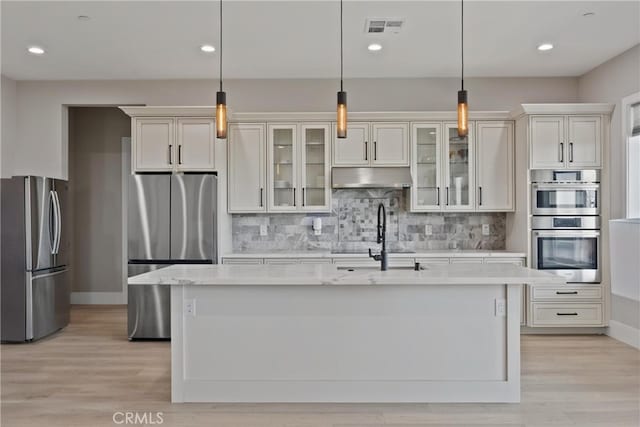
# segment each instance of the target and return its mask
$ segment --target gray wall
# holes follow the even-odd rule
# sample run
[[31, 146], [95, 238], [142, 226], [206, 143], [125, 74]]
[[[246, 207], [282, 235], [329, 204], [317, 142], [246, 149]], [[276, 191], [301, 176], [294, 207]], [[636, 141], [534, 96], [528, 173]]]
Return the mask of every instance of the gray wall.
[[121, 137], [130, 136], [130, 118], [120, 110], [112, 107], [102, 108], [69, 108], [69, 143], [70, 190], [73, 215], [72, 258], [73, 284], [72, 288], [74, 292], [120, 292], [122, 288], [122, 194], [121, 190], [122, 172], [122, 158]]
[[[499, 250], [505, 249], [505, 213], [408, 213], [409, 202], [407, 190], [334, 190], [332, 198], [331, 214], [252, 214], [232, 215], [233, 250], [237, 252], [315, 250], [344, 250], [365, 251], [369, 248], [378, 249], [376, 242], [377, 207], [380, 202], [385, 204], [387, 216], [387, 241], [389, 250], [406, 250], [410, 251], [464, 249]], [[322, 219], [322, 235], [314, 236], [312, 229], [312, 220], [317, 217]], [[482, 224], [489, 224], [490, 236], [482, 236]], [[432, 236], [425, 235], [424, 230], [426, 224], [432, 225]], [[260, 225], [267, 226], [268, 236], [260, 236]]]
[[[610, 180], [610, 185], [608, 193], [610, 197], [610, 214], [612, 219], [625, 217], [626, 206], [626, 161], [625, 143], [622, 132], [621, 115], [621, 102], [622, 98], [640, 91], [640, 44], [602, 64], [579, 78], [579, 97], [581, 102], [608, 102], [616, 105], [611, 119]], [[611, 320], [617, 321], [640, 330], [640, 302], [631, 300], [620, 296], [612, 295], [611, 302]], [[603, 255], [608, 258], [609, 254], [606, 251]]]
[[[18, 109], [18, 138], [15, 142], [15, 173], [30, 174], [42, 174], [65, 178], [68, 172], [65, 106], [145, 104], [150, 105], [214, 105], [217, 82], [213, 80], [186, 80], [148, 81], [19, 81], [17, 85]], [[350, 111], [392, 111], [407, 110], [430, 111], [454, 111], [456, 104], [456, 94], [459, 83], [458, 79], [435, 78], [418, 79], [361, 79], [345, 81], [345, 87], [349, 94]], [[228, 80], [225, 84], [231, 111], [255, 112], [292, 111], [334, 111], [338, 83], [336, 79], [308, 80], [272, 80]], [[465, 81], [472, 110], [509, 110], [524, 102], [575, 102], [578, 98], [577, 77], [558, 78], [471, 78]]]
[[1, 100], [1, 114], [0, 125], [1, 129], [0, 144], [0, 177], [10, 177], [12, 174], [14, 157], [13, 152], [17, 144], [17, 116], [16, 112], [17, 106], [17, 85], [15, 81], [2, 75], [0, 84]]

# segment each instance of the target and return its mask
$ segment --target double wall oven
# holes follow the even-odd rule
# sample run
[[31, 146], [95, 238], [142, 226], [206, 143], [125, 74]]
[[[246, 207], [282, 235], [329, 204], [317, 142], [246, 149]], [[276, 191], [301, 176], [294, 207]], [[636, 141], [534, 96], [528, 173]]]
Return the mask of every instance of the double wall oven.
[[597, 170], [560, 171], [544, 170], [534, 170], [531, 177], [532, 185], [531, 197], [532, 216], [532, 263], [535, 268], [563, 276], [570, 283], [599, 283], [601, 279], [600, 204], [600, 176]]

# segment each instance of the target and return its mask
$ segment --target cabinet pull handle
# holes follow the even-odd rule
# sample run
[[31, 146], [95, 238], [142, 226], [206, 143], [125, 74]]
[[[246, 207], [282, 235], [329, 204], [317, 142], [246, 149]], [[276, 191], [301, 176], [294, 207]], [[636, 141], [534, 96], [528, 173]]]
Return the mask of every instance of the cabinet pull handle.
[[260, 198], [260, 207], [263, 207], [263, 188], [260, 188], [260, 194], [259, 192]]
[[563, 142], [560, 142], [559, 147], [560, 145], [560, 163], [563, 163], [564, 161], [564, 146]]
[[576, 316], [579, 314], [575, 312], [570, 313], [566, 313], [558, 312], [555, 314], [558, 316]]
[[294, 186], [293, 191], [293, 205], [295, 208], [296, 204], [296, 189]]
[[377, 160], [377, 141], [374, 141], [374, 160]]
[[573, 162], [573, 142], [570, 142], [569, 145], [569, 162]]
[[302, 206], [304, 207], [306, 203], [305, 202], [305, 195], [306, 197], [305, 191], [306, 187], [303, 187], [302, 190]]
[[556, 291], [556, 294], [559, 295], [577, 295], [578, 293], [578, 291]]
[[440, 188], [438, 185], [437, 190], [437, 204], [439, 207], [441, 203], [440, 198]]
[[172, 155], [172, 144], [169, 144], [168, 149], [169, 164], [171, 165], [173, 164]]
[[363, 159], [368, 160], [368, 141], [365, 141], [364, 144], [365, 144], [364, 149], [365, 158]]
[[449, 203], [449, 188], [447, 185], [446, 190], [446, 204], [448, 207]]
[[179, 145], [178, 148], [178, 164], [182, 165], [182, 145]]
[[480, 186], [478, 187], [479, 191], [479, 205], [482, 206], [482, 187]]

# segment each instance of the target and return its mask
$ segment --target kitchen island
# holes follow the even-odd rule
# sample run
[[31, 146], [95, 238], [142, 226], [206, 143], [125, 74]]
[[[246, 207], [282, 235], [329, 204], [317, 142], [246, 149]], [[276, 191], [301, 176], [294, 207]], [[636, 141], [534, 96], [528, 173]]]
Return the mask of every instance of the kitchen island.
[[129, 278], [130, 285], [171, 285], [172, 379], [172, 402], [518, 402], [520, 398], [520, 344], [519, 333], [521, 284], [563, 284], [562, 278], [538, 271], [511, 265], [431, 265], [419, 271], [403, 269], [338, 268], [334, 265], [177, 265]]

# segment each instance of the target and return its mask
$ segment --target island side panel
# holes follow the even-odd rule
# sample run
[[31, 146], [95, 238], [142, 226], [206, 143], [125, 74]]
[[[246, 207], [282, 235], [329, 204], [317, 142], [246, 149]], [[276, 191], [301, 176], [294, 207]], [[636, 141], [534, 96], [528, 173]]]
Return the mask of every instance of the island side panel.
[[[197, 286], [173, 287], [172, 312], [182, 314], [172, 322], [173, 401], [193, 402], [510, 402], [519, 400], [519, 339], [510, 336], [511, 329], [519, 323], [518, 285], [344, 286]], [[495, 299], [507, 300], [507, 316], [495, 316]], [[193, 313], [186, 313], [184, 307], [193, 303]]]
[[521, 293], [524, 292], [524, 285], [511, 284], [506, 286], [507, 290], [507, 379], [508, 377], [507, 386], [509, 389], [508, 393], [513, 398], [512, 402], [520, 402], [521, 396], [521, 375], [520, 334], [522, 302]]
[[184, 287], [180, 285], [171, 286], [171, 402], [178, 403], [184, 402], [184, 344], [183, 337], [184, 301], [183, 297], [184, 291]]

